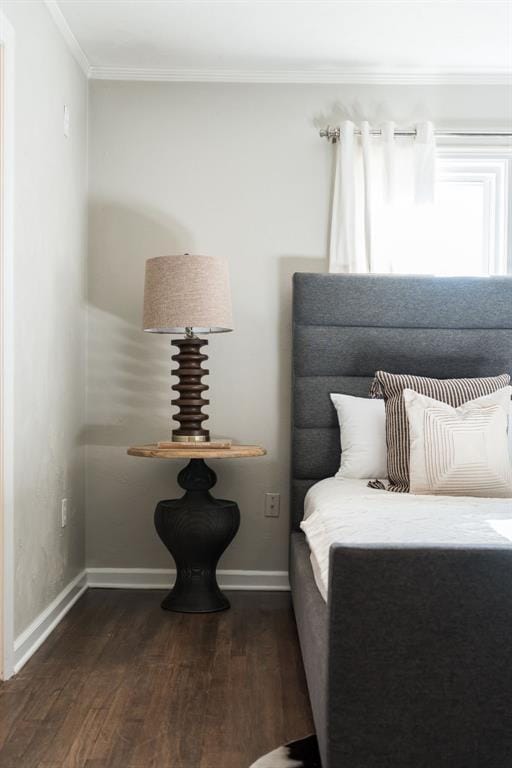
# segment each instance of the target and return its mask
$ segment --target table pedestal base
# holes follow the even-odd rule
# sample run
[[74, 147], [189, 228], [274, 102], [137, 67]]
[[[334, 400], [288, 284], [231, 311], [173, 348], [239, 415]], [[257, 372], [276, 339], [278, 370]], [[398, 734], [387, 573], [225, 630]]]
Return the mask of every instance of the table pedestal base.
[[181, 499], [160, 501], [156, 507], [154, 520], [157, 533], [173, 557], [176, 564], [177, 574], [175, 585], [160, 605], [164, 610], [195, 613], [213, 612], [229, 608], [229, 601], [219, 588], [216, 578], [216, 567], [220, 557], [236, 534], [240, 521], [240, 513], [237, 505], [234, 501], [216, 499], [208, 492], [216, 483], [216, 475], [205, 463], [203, 459], [191, 459], [189, 463], [178, 475], [178, 484], [187, 491]]

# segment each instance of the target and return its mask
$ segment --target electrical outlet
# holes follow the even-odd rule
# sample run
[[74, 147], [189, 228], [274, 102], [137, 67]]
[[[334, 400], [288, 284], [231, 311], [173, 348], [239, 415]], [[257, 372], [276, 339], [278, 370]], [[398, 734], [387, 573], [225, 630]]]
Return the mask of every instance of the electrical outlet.
[[61, 526], [62, 528], [66, 527], [68, 519], [68, 500], [69, 499], [65, 498], [61, 500]]
[[265, 493], [265, 508], [264, 515], [267, 517], [279, 517], [280, 511], [280, 493]]

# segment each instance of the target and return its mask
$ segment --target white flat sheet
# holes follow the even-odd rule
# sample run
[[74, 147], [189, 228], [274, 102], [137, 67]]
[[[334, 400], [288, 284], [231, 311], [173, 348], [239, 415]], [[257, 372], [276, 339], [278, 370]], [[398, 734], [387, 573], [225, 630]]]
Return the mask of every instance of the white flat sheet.
[[301, 524], [311, 551], [311, 561], [316, 583], [323, 599], [327, 601], [329, 568], [329, 552], [333, 543], [361, 545], [368, 544], [387, 544], [432, 546], [447, 545], [477, 545], [512, 546], [512, 499], [492, 499], [402, 494], [367, 488], [367, 481], [329, 478], [314, 485], [306, 495], [304, 520]]

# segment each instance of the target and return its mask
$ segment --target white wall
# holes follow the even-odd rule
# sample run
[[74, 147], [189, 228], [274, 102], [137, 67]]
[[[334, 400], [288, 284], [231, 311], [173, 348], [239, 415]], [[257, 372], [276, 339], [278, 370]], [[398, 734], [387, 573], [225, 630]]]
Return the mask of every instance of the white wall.
[[[15, 631], [18, 635], [85, 566], [84, 515], [85, 477], [83, 431], [85, 412], [85, 275], [87, 251], [87, 219], [86, 196], [87, 170], [87, 80], [70, 53], [43, 3], [2, 2], [2, 8], [15, 30], [15, 262], [14, 267], [15, 299]], [[64, 496], [71, 500], [71, 517], [65, 530], [60, 527], [60, 502]], [[63, 136], [63, 104], [70, 106], [71, 130], [69, 138]]]
[[[157, 500], [175, 496], [177, 463], [126, 457], [127, 445], [167, 438], [170, 392], [168, 339], [144, 334], [140, 331], [144, 262], [149, 257], [186, 251], [227, 256], [230, 260], [236, 332], [210, 339], [210, 427], [214, 433], [231, 436], [239, 441], [267, 446], [266, 458], [211, 462], [220, 477], [214, 494], [239, 500], [242, 516], [241, 530], [222, 561], [223, 568], [281, 570], [287, 565], [290, 383], [290, 282], [293, 271], [325, 269], [333, 149], [316, 135], [318, 127], [346, 115], [377, 120], [393, 117], [400, 125], [428, 117], [441, 127], [487, 129], [511, 123], [510, 93], [499, 87], [384, 87], [168, 84], [97, 82], [91, 83], [89, 314], [89, 405], [88, 409], [87, 560], [92, 567], [168, 567], [169, 557], [153, 530], [152, 515]], [[282, 493], [282, 518], [263, 518], [263, 492], [274, 491]]]

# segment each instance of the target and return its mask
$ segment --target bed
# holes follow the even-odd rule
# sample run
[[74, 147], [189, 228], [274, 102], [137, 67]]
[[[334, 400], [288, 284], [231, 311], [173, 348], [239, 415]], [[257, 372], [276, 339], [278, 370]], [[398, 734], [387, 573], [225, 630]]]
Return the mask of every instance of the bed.
[[442, 278], [403, 276], [295, 274], [294, 279], [293, 316], [293, 388], [290, 571], [292, 597], [323, 768], [510, 768], [512, 762], [512, 548], [501, 530], [484, 542], [409, 539], [395, 543], [354, 539], [331, 545], [326, 601], [315, 583], [308, 546], [301, 528], [306, 492], [316, 483], [335, 474], [340, 459], [339, 432], [329, 392], [366, 396], [376, 369], [444, 378], [486, 376], [512, 371], [512, 278]]

